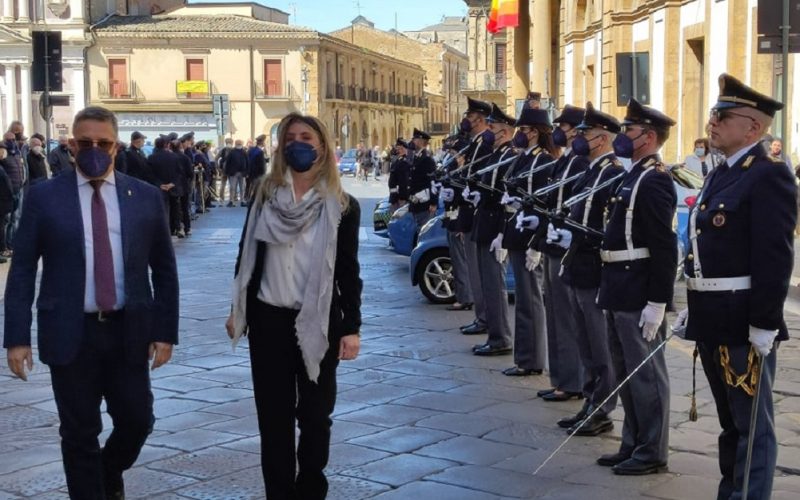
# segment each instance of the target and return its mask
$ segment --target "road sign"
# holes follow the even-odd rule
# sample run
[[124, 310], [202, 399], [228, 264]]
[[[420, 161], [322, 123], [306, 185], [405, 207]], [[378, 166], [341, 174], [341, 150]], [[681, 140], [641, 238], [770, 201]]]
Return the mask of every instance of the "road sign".
[[789, 32], [788, 53], [800, 53], [800, 0], [759, 0], [757, 15], [757, 52], [764, 54], [781, 54], [783, 50], [782, 35], [783, 15], [782, 2], [788, 2], [789, 19]]
[[218, 135], [223, 136], [227, 134], [228, 128], [228, 123], [230, 115], [230, 107], [229, 96], [226, 94], [213, 94], [212, 97], [214, 117], [217, 125], [217, 131]]

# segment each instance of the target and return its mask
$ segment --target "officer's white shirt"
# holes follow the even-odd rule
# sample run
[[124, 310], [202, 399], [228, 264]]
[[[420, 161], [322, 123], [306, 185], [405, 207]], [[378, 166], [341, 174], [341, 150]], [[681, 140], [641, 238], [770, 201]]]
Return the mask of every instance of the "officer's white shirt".
[[[115, 180], [115, 174], [112, 170], [99, 189], [105, 205], [112, 254], [117, 302], [114, 308], [116, 310], [122, 309], [125, 305], [124, 270], [123, 250], [121, 235], [121, 218]], [[99, 312], [96, 300], [96, 295], [94, 275], [94, 262], [93, 233], [91, 203], [94, 190], [88, 179], [81, 174], [77, 168], [77, 183], [84, 233], [85, 279], [84, 312]]]
[[737, 163], [742, 157], [761, 141], [757, 141], [739, 150], [735, 153], [727, 158], [727, 163], [730, 168]]
[[[284, 244], [267, 244], [265, 268], [262, 277], [258, 297], [263, 302], [278, 307], [300, 310], [302, 306], [304, 294], [310, 271], [310, 262], [316, 233], [320, 223], [319, 218], [305, 229], [294, 241]], [[293, 202], [297, 202], [291, 180], [291, 175], [287, 174], [286, 178], [292, 192]], [[302, 198], [304, 200], [311, 196], [314, 191], [312, 187]]]

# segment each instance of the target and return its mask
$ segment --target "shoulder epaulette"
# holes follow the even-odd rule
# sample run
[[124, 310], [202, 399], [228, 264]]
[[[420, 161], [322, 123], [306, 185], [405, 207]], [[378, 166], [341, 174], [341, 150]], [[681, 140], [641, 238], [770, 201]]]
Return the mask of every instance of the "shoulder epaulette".
[[745, 160], [742, 165], [742, 170], [746, 170], [750, 167], [752, 163], [755, 158], [755, 155], [749, 155]]
[[536, 155], [541, 154], [542, 150], [543, 149], [539, 146], [535, 146], [533, 150], [532, 149], [531, 154]]
[[650, 158], [643, 166], [645, 167], [643, 168], [648, 168], [655, 165], [653, 164], [656, 164], [657, 160], [654, 158]]
[[[603, 159], [604, 160], [600, 163], [600, 167], [603, 168], [604, 168], [607, 166], [611, 163], [611, 160], [607, 157]], [[615, 164], [620, 165], [622, 164], [617, 161], [619, 160], [615, 160]]]

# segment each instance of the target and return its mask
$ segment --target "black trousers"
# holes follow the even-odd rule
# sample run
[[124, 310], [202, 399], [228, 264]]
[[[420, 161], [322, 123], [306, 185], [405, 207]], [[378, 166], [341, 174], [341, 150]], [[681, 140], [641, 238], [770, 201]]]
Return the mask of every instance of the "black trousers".
[[[100, 322], [87, 316], [82, 345], [76, 359], [66, 366], [50, 366], [52, 384], [59, 416], [62, 456], [70, 498], [78, 500], [104, 500], [106, 487], [119, 485], [122, 473], [133, 465], [153, 427], [153, 397], [151, 392], [147, 358], [142, 359], [141, 363], [131, 364], [124, 356], [120, 320]], [[102, 430], [100, 406], [104, 398], [113, 423], [113, 429], [103, 448], [99, 447], [98, 436]]]
[[[334, 409], [336, 394], [336, 369], [338, 365], [338, 342], [332, 342], [321, 364], [317, 384], [309, 380], [298, 345], [294, 327], [297, 311], [270, 306], [258, 300], [251, 301], [249, 343], [254, 391], [261, 441], [262, 468], [267, 498], [271, 500], [310, 500], [323, 499], [327, 496], [328, 484], [323, 472], [328, 461], [332, 421], [330, 417]], [[295, 447], [295, 424], [300, 428], [299, 444]]]
[[182, 222], [184, 231], [187, 232], [191, 230], [191, 223], [190, 200], [191, 194], [187, 194], [180, 197], [179, 202], [180, 218]]

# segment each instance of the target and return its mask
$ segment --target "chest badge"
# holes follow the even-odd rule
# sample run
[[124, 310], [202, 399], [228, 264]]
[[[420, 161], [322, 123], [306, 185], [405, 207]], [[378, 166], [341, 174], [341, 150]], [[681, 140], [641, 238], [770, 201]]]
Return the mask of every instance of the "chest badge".
[[722, 212], [718, 212], [720, 213], [715, 214], [713, 218], [712, 219], [712, 223], [714, 227], [722, 227], [725, 225], [726, 221], [726, 217], [724, 213]]

